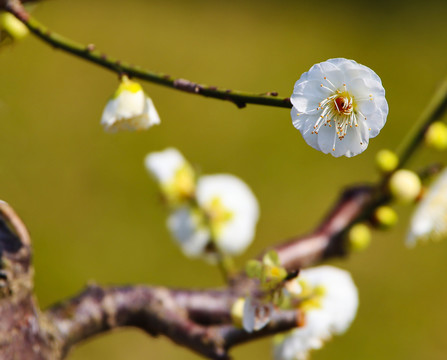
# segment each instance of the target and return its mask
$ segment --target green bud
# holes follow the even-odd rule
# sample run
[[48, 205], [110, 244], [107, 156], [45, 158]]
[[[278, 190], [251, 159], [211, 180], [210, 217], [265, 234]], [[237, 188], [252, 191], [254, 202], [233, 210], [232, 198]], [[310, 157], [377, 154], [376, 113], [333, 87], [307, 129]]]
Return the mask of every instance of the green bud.
[[349, 246], [352, 251], [361, 251], [367, 248], [371, 241], [371, 232], [368, 226], [364, 224], [356, 224], [352, 226], [348, 233]]
[[278, 255], [276, 251], [272, 250], [268, 251], [263, 257], [263, 264], [269, 266], [279, 266], [280, 264]]
[[27, 36], [29, 32], [28, 28], [20, 21], [13, 15], [7, 12], [2, 12], [0, 15], [0, 28], [8, 34], [12, 39], [16, 40], [20, 40]]
[[265, 266], [263, 270], [263, 279], [268, 282], [275, 283], [275, 284], [281, 282], [287, 275], [287, 271], [283, 268], [279, 266]]
[[376, 164], [380, 171], [387, 173], [391, 172], [397, 168], [399, 161], [398, 157], [395, 153], [391, 151], [386, 149], [381, 149], [376, 155]]
[[257, 260], [249, 260], [246, 265], [246, 269], [245, 267], [246, 273], [247, 275], [252, 278], [261, 278], [263, 270], [263, 266], [261, 262]]
[[447, 149], [447, 127], [444, 123], [440, 122], [433, 122], [427, 130], [425, 134], [425, 141], [426, 145], [437, 150], [443, 150]]
[[374, 216], [378, 226], [384, 229], [387, 229], [392, 227], [396, 224], [398, 220], [398, 216], [394, 209], [388, 206], [380, 206], [380, 207], [376, 209]]
[[400, 169], [393, 174], [390, 179], [389, 184], [389, 188], [391, 193], [396, 200], [402, 203], [411, 203], [417, 198], [421, 191], [421, 183], [420, 179], [417, 174], [411, 171], [403, 169]]

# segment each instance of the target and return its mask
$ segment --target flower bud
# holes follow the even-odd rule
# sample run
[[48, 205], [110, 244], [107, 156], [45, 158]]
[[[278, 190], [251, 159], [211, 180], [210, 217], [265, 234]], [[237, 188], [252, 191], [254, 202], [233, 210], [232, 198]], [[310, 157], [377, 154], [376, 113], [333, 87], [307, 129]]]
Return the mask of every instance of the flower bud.
[[425, 134], [425, 141], [426, 145], [437, 150], [443, 150], [447, 149], [447, 127], [444, 123], [440, 122], [433, 122], [427, 130]]
[[359, 224], [352, 226], [348, 233], [348, 237], [350, 249], [354, 251], [361, 251], [367, 248], [371, 241], [371, 232], [368, 226], [364, 224]]
[[233, 304], [231, 308], [231, 317], [233, 325], [234, 325], [239, 328], [242, 328], [242, 326], [244, 307], [245, 299], [241, 297], [236, 300]]
[[389, 182], [389, 188], [391, 193], [396, 200], [402, 203], [410, 203], [414, 201], [418, 196], [421, 190], [421, 183], [420, 179], [417, 174], [411, 171], [403, 169], [400, 169], [393, 174]]
[[160, 123], [160, 118], [151, 99], [145, 93], [140, 84], [129, 79], [123, 75], [120, 85], [106, 105], [102, 114], [101, 123], [106, 131], [111, 132], [115, 132], [125, 130], [131, 131], [136, 130], [145, 130]]
[[5, 32], [14, 40], [20, 40], [26, 37], [29, 33], [28, 28], [12, 14], [3, 11], [0, 15], [0, 29]]
[[388, 173], [396, 169], [397, 166], [399, 162], [399, 160], [397, 156], [394, 152], [391, 151], [386, 149], [381, 149], [376, 155], [376, 164], [380, 171], [384, 173]]
[[396, 224], [398, 220], [398, 216], [394, 209], [388, 206], [380, 206], [380, 207], [376, 209], [374, 216], [376, 222], [378, 226], [379, 227], [383, 229], [388, 229], [392, 227]]

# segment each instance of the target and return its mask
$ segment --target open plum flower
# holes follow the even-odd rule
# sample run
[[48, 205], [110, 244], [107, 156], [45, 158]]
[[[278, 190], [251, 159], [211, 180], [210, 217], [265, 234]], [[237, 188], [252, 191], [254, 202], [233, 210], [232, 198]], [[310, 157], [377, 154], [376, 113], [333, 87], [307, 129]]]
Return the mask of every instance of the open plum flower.
[[254, 237], [256, 225], [259, 217], [259, 207], [256, 197], [248, 186], [241, 180], [234, 176], [226, 174], [219, 174], [199, 177], [196, 192], [196, 205], [183, 207], [171, 213], [168, 219], [167, 225], [176, 241], [182, 249], [185, 255], [192, 257], [200, 257], [207, 254], [207, 247], [212, 241], [221, 253], [231, 255], [237, 255], [243, 252], [251, 243]]
[[259, 217], [259, 207], [258, 202], [254, 194], [247, 184], [240, 179], [230, 174], [217, 174], [215, 175], [202, 176], [198, 181], [197, 188], [197, 202], [206, 215], [212, 236], [220, 250], [225, 253], [235, 255], [242, 253], [251, 243], [254, 237], [256, 225]]
[[196, 197], [196, 205], [183, 207], [171, 213], [168, 219], [167, 225], [175, 239], [182, 249], [185, 255], [192, 257], [199, 257], [207, 254], [207, 246], [211, 241], [223, 254], [236, 255], [241, 253], [250, 245], [253, 240], [259, 216], [259, 207], [257, 199], [249, 187], [241, 180], [234, 176], [226, 174], [201, 176], [197, 182]]
[[300, 306], [306, 315], [305, 325], [282, 335], [277, 335], [274, 339], [274, 360], [307, 360], [309, 352], [314, 349], [320, 349], [333, 335], [342, 334], [347, 330], [356, 316], [358, 305], [358, 294], [357, 289], [350, 275], [347, 271], [330, 266], [321, 266], [300, 271], [299, 278], [290, 281], [299, 283], [301, 288], [301, 296], [305, 299]]
[[315, 65], [296, 82], [291, 97], [292, 108], [291, 113], [293, 125], [299, 130], [307, 143], [314, 148], [325, 153], [331, 153], [334, 157], [344, 156], [351, 157], [361, 153], [367, 148], [370, 138], [376, 137], [385, 124], [388, 112], [388, 106], [381, 80], [371, 69], [352, 60], [337, 57]]

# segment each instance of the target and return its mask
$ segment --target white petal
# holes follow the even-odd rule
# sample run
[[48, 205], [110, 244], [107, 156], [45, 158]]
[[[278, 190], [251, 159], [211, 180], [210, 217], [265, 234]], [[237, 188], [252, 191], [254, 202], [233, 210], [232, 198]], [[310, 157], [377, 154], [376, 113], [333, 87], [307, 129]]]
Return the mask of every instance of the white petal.
[[380, 110], [376, 108], [376, 111], [368, 115], [366, 121], [364, 121], [365, 125], [368, 129], [372, 129], [369, 132], [369, 138], [373, 138], [379, 134], [381, 129], [383, 128], [385, 121], [386, 123], [386, 118]]
[[312, 146], [315, 150], [320, 150], [318, 143], [318, 138], [317, 134], [313, 133], [315, 129], [314, 130], [314, 126], [320, 115], [310, 115], [302, 114], [298, 115], [297, 109], [292, 108], [291, 113], [292, 118], [294, 127], [298, 129], [301, 133], [304, 139], [308, 145]]
[[369, 78], [378, 82], [381, 83], [380, 77], [371, 69], [363, 65], [358, 63], [355, 61], [342, 58], [337, 58], [335, 59], [331, 59], [327, 61], [337, 66], [341, 71], [345, 73], [347, 78], [350, 79], [357, 78], [355, 77]]
[[255, 234], [255, 229], [259, 216], [259, 206], [256, 197], [248, 186], [241, 180], [234, 176], [225, 174], [217, 174], [219, 175], [204, 176], [198, 179], [196, 196], [199, 206], [205, 210], [216, 197], [220, 200], [224, 208], [232, 214], [231, 218], [222, 224], [222, 228], [216, 239], [217, 244], [222, 251], [229, 254], [238, 254], [242, 252], [249, 246], [253, 239]]
[[243, 315], [243, 327], [246, 331], [250, 333], [254, 331], [258, 331], [264, 327], [270, 322], [271, 316], [273, 312], [273, 307], [271, 303], [262, 303], [249, 297], [246, 297], [244, 302]]
[[181, 248], [185, 255], [191, 257], [196, 257], [200, 256], [204, 253], [206, 245], [208, 244], [210, 238], [207, 229], [200, 225], [200, 220], [195, 215], [191, 208], [183, 207], [171, 213], [167, 221], [167, 225], [177, 243]]
[[414, 213], [412, 217], [406, 243], [410, 246], [414, 246], [417, 241], [440, 240], [447, 237], [447, 170], [446, 168], [430, 188]]
[[275, 344], [274, 354], [275, 360], [287, 360], [306, 359], [309, 351], [313, 349], [318, 349], [322, 347], [324, 341], [328, 340], [334, 334], [340, 334], [346, 331], [355, 317], [358, 306], [358, 295], [357, 290], [348, 272], [329, 266], [321, 266], [316, 268], [306, 269], [301, 271], [299, 277], [309, 284], [314, 287], [322, 286], [325, 290], [320, 308], [313, 309], [306, 313], [306, 321], [305, 325], [292, 331], [287, 335], [280, 342]]
[[148, 126], [149, 127], [153, 125], [160, 124], [160, 122], [161, 122], [157, 111], [155, 107], [151, 98], [147, 97], [146, 100], [146, 111], [149, 119]]
[[290, 96], [290, 100], [295, 108], [300, 112], [306, 112], [314, 110], [318, 107], [318, 103], [325, 98], [331, 95], [331, 91], [326, 88], [321, 86], [321, 81], [305, 81], [298, 84], [296, 84], [291, 97]]
[[101, 124], [107, 129], [115, 122], [116, 118], [116, 110], [118, 106], [118, 101], [114, 99], [110, 99], [107, 103], [104, 109], [101, 120]]
[[148, 154], [145, 159], [145, 166], [148, 172], [157, 180], [162, 184], [166, 184], [172, 182], [176, 173], [186, 162], [185, 158], [183, 156], [177, 149], [173, 148], [168, 148], [164, 150], [159, 152], [153, 152]]
[[130, 118], [143, 114], [146, 104], [146, 99], [145, 95], [143, 91], [139, 91], [135, 93], [126, 90], [121, 92], [119, 96], [115, 100], [117, 101], [116, 114], [117, 119]]
[[336, 136], [336, 130], [335, 126], [330, 127], [328, 126], [321, 126], [318, 132], [318, 145], [321, 151], [326, 154], [331, 153], [333, 152], [334, 142], [334, 140], [339, 140]]
[[367, 97], [372, 94], [373, 97], [385, 97], [385, 91], [381, 83], [367, 78], [356, 78], [349, 82], [348, 87], [348, 91], [352, 91], [353, 95], [357, 98]]
[[334, 64], [328, 61], [316, 64], [308, 71], [307, 80], [315, 80], [321, 83], [326, 86], [332, 87], [329, 82], [325, 82], [325, 77], [334, 85], [336, 89], [342, 87], [345, 82], [345, 76], [341, 70]]

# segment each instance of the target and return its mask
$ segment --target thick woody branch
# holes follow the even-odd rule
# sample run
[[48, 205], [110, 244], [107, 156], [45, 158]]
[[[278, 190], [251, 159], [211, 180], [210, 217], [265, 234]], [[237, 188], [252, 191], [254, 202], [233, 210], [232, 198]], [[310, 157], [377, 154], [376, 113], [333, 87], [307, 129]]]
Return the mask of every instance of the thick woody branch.
[[254, 333], [248, 333], [229, 324], [208, 326], [201, 325], [191, 320], [188, 315], [188, 309], [181, 306], [188, 302], [192, 304], [199, 302], [203, 305], [214, 303], [214, 309], [220, 311], [229, 313], [230, 304], [227, 292], [199, 291], [193, 292], [173, 291], [160, 287], [149, 287], [137, 286], [104, 288], [97, 286], [90, 286], [86, 290], [76, 297], [53, 307], [46, 313], [49, 319], [58, 330], [61, 336], [63, 352], [66, 353], [72, 346], [81, 341], [92, 336], [118, 327], [131, 326], [142, 329], [152, 336], [165, 335], [177, 344], [184, 346], [206, 357], [213, 359], [228, 359], [228, 350], [235, 345], [260, 337], [273, 334], [296, 327], [300, 319], [296, 311], [289, 311], [279, 312], [274, 315], [269, 325], [262, 331]]
[[376, 188], [369, 186], [360, 186], [347, 189], [341, 196], [326, 218], [312, 233], [301, 237], [297, 237], [279, 245], [274, 248], [278, 253], [281, 264], [290, 271], [296, 270], [305, 267], [318, 263], [328, 258], [343, 256], [348, 252], [347, 245], [344, 239], [345, 232], [356, 222], [359, 221], [384, 201], [383, 197], [375, 198]]
[[[302, 313], [295, 311], [277, 311], [269, 325], [261, 331], [248, 333], [231, 325], [230, 307], [237, 298], [256, 291], [256, 283], [242, 276], [235, 279], [228, 288], [215, 290], [180, 290], [157, 287], [134, 286], [104, 288], [93, 285], [72, 299], [54, 306], [46, 312], [48, 318], [58, 331], [62, 340], [61, 345], [64, 354], [77, 343], [92, 336], [118, 327], [129, 326], [138, 327], [153, 336], [163, 335], [175, 342], [211, 359], [227, 359], [229, 349], [238, 344], [291, 329], [303, 322]], [[362, 216], [372, 203], [374, 188], [362, 186], [346, 190], [328, 216], [313, 234], [290, 241], [276, 248], [284, 266], [291, 270], [302, 266], [306, 266], [332, 256], [339, 256], [346, 252], [343, 242], [343, 233], [350, 224]]]

